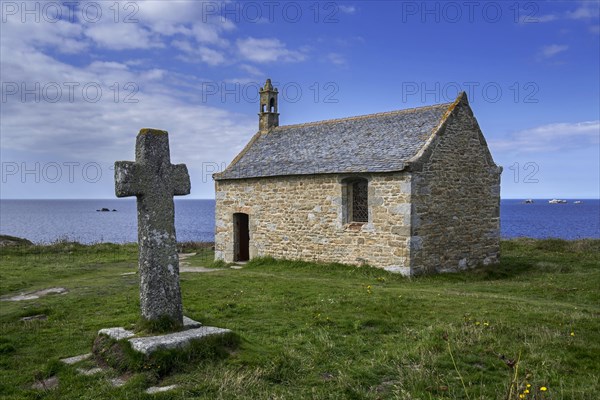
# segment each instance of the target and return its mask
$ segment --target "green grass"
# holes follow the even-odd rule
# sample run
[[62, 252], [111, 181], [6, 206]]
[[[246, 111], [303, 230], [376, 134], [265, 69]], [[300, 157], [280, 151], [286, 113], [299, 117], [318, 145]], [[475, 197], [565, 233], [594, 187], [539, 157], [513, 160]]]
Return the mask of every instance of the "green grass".
[[[242, 341], [228, 357], [208, 357], [184, 365], [163, 379], [153, 370], [134, 373], [125, 386], [115, 389], [106, 380], [120, 374], [111, 370], [90, 377], [76, 373], [76, 367], [59, 364], [57, 359], [90, 352], [98, 329], [114, 326], [133, 327], [139, 316], [137, 275], [120, 275], [135, 270], [137, 262], [136, 246], [103, 244], [89, 246], [67, 243], [45, 246], [0, 249], [0, 296], [53, 287], [66, 287], [69, 292], [64, 295], [51, 295], [35, 300], [0, 303], [0, 397], [10, 399], [141, 399], [146, 398], [301, 399], [508, 399], [518, 399], [530, 383], [528, 399], [596, 399], [600, 390], [600, 240], [561, 241], [520, 239], [503, 242], [501, 265], [459, 273], [408, 279], [373, 268], [262, 259], [253, 260], [242, 270], [229, 269], [204, 273], [183, 273], [181, 279], [185, 314], [208, 325], [232, 329]], [[53, 375], [59, 376], [60, 388], [47, 392], [31, 389], [32, 382]], [[203, 247], [197, 256], [186, 259], [193, 266], [209, 266], [212, 249]], [[150, 385], [180, 384], [178, 390], [153, 396], [142, 393]], [[48, 320], [20, 321], [20, 317], [47, 314]]]

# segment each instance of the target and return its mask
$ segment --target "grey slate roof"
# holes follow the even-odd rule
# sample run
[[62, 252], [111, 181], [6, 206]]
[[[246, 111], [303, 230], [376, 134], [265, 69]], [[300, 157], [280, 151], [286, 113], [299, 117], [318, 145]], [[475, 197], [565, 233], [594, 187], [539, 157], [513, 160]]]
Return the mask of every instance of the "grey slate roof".
[[294, 125], [281, 126], [257, 133], [246, 147], [223, 172], [213, 176], [217, 180], [289, 175], [302, 175], [324, 173], [357, 173], [403, 171], [407, 161], [417, 154], [442, 121], [445, 114], [453, 103], [445, 103], [438, 105], [339, 119]]

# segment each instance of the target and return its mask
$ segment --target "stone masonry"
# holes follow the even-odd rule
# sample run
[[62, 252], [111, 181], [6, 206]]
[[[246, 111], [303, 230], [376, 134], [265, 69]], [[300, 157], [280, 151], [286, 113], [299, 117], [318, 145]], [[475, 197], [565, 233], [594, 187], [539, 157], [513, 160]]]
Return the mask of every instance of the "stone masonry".
[[369, 223], [360, 226], [342, 223], [342, 175], [316, 175], [305, 177], [298, 177], [250, 179], [218, 182], [216, 195], [218, 204], [216, 216], [216, 258], [233, 261], [233, 222], [232, 215], [239, 212], [248, 214], [251, 235], [250, 248], [250, 258], [269, 255], [277, 258], [300, 259], [327, 262], [341, 262], [355, 264], [369, 263], [373, 265], [402, 267], [407, 266], [408, 248], [410, 237], [410, 175], [406, 173], [374, 174], [369, 176]]
[[[235, 260], [235, 213], [247, 214], [249, 237], [249, 258], [263, 256], [324, 262], [337, 262], [358, 265], [367, 264], [407, 275], [455, 271], [498, 261], [500, 237], [499, 227], [500, 167], [496, 166], [464, 93], [451, 103], [409, 110], [292, 126], [274, 126], [259, 131], [225, 171], [215, 175], [216, 195], [216, 221], [215, 258], [230, 262]], [[362, 178], [368, 180], [368, 222], [349, 222], [345, 216], [348, 200], [344, 186], [348, 178]]]
[[430, 147], [413, 165], [411, 240], [411, 274], [457, 271], [476, 266], [480, 264], [488, 265], [499, 261], [500, 221], [499, 217], [501, 168], [496, 166], [488, 149], [487, 144], [465, 98], [456, 104]]

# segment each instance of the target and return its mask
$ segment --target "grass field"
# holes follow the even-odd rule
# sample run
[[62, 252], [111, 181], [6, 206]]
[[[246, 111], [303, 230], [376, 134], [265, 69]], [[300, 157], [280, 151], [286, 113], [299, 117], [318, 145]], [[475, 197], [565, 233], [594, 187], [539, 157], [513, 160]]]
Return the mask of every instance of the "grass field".
[[[141, 399], [145, 398], [272, 399], [600, 399], [600, 240], [565, 241], [520, 239], [503, 242], [501, 265], [462, 273], [409, 279], [371, 268], [256, 259], [240, 270], [227, 269], [206, 273], [182, 273], [181, 280], [185, 314], [205, 324], [232, 329], [242, 341], [227, 357], [212, 357], [187, 364], [163, 378], [153, 370], [130, 374], [124, 387], [112, 387], [107, 380], [121, 374], [110, 369], [93, 376], [81, 375], [75, 368], [93, 366], [89, 360], [77, 366], [63, 365], [58, 359], [90, 352], [98, 329], [115, 326], [131, 327], [139, 315], [137, 275], [123, 274], [137, 270], [137, 248], [133, 245], [100, 244], [88, 246], [64, 242], [49, 246], [0, 248], [0, 296], [64, 286], [69, 292], [18, 302], [0, 301], [0, 399]], [[54, 390], [31, 389], [33, 383], [55, 375], [61, 384]], [[193, 266], [210, 265], [211, 252], [202, 248], [198, 255], [185, 260]], [[178, 390], [148, 396], [144, 391], [148, 386], [178, 384]], [[48, 319], [21, 321], [23, 317], [44, 314]]]

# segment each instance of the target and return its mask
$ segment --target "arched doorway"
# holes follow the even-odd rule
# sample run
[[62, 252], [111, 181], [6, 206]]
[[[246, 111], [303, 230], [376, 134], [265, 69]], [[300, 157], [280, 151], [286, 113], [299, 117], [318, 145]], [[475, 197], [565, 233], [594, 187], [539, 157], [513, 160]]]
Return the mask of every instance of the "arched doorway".
[[249, 218], [248, 214], [242, 213], [233, 213], [234, 235], [234, 261], [249, 261]]

